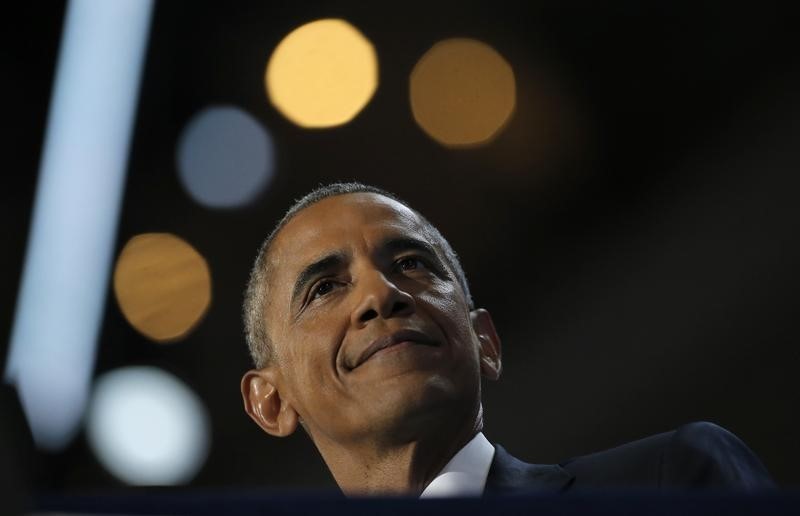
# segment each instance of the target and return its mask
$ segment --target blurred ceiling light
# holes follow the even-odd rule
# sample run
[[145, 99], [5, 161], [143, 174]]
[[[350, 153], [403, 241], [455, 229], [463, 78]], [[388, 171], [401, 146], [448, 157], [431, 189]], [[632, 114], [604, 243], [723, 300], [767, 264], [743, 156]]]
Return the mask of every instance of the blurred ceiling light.
[[121, 252], [115, 267], [113, 287], [118, 304], [124, 316], [133, 327], [150, 339], [159, 342], [168, 342], [183, 338], [197, 325], [209, 307], [211, 299], [211, 276], [206, 260], [189, 244], [175, 235], [164, 233], [148, 233], [137, 235], [130, 239]]
[[322, 19], [305, 24], [294, 30], [279, 43], [269, 60], [266, 71], [266, 85], [268, 96], [275, 107], [288, 119], [301, 127], [312, 128], [331, 127], [347, 123], [363, 109], [375, 92], [378, 80], [378, 63], [376, 53], [370, 41], [353, 26], [341, 19]]
[[[111, 268], [136, 110], [139, 87], [154, 4], [148, 0], [70, 0], [66, 6], [35, 197], [4, 379], [15, 384], [37, 446], [53, 451], [63, 449], [77, 432], [84, 416], [99, 333], [106, 304], [108, 274]], [[10, 225], [22, 221], [5, 221]]]
[[473, 146], [488, 142], [505, 126], [515, 108], [516, 90], [514, 74], [510, 65], [500, 54], [487, 44], [473, 39], [455, 38], [438, 42], [420, 58], [410, 75], [410, 99], [413, 116], [422, 129], [431, 137], [443, 145], [451, 147]]
[[231, 208], [244, 205], [255, 199], [271, 181], [274, 171], [274, 148], [271, 138], [263, 126], [249, 114], [238, 108], [230, 106], [217, 106], [204, 109], [190, 120], [181, 136], [177, 151], [177, 164], [181, 183], [192, 198], [200, 204], [213, 208]]
[[181, 381], [163, 370], [153, 367], [127, 367], [106, 373], [97, 380], [90, 403], [87, 421], [87, 440], [102, 466], [125, 483], [136, 485], [173, 485], [186, 483], [193, 478], [202, 466], [207, 456], [210, 440], [209, 418], [205, 406], [195, 393]]

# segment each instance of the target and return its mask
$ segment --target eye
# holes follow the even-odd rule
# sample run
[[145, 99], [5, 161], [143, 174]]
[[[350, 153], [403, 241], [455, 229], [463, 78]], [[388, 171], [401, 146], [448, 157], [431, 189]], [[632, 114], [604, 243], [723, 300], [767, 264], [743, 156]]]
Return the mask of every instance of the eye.
[[331, 292], [334, 288], [334, 282], [330, 280], [322, 280], [315, 286], [311, 293], [310, 298], [312, 300], [326, 295]]
[[397, 268], [402, 271], [409, 271], [414, 270], [421, 269], [426, 267], [424, 262], [420, 259], [415, 257], [406, 257], [399, 259], [396, 263]]

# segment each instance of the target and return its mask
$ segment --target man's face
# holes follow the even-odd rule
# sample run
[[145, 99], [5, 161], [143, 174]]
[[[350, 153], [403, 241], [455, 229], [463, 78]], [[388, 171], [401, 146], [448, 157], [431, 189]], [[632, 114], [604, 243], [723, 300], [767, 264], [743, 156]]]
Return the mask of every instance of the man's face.
[[264, 314], [274, 353], [280, 395], [304, 421], [312, 436], [344, 444], [380, 435], [399, 440], [412, 438], [416, 428], [440, 417], [466, 417], [477, 412], [480, 396], [480, 347], [462, 289], [419, 217], [404, 205], [377, 194], [361, 193], [329, 197], [299, 212], [277, 235], [270, 254], [269, 299]]

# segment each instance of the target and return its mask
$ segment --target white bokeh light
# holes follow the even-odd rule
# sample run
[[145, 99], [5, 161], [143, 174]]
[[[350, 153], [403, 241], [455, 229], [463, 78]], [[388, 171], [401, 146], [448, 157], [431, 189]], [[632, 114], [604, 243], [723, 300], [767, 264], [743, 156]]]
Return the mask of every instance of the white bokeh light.
[[231, 106], [217, 106], [204, 109], [188, 122], [180, 138], [177, 150], [177, 164], [180, 181], [187, 192], [197, 202], [210, 208], [235, 208], [253, 201], [271, 182], [274, 172], [274, 145], [266, 129], [253, 117], [241, 109]]
[[89, 443], [102, 465], [117, 478], [131, 485], [174, 485], [186, 483], [198, 472], [207, 457], [210, 440], [209, 418], [202, 402], [185, 384], [170, 374], [158, 368], [141, 366], [121, 368], [107, 373], [98, 379], [90, 404], [87, 425], [87, 435]]

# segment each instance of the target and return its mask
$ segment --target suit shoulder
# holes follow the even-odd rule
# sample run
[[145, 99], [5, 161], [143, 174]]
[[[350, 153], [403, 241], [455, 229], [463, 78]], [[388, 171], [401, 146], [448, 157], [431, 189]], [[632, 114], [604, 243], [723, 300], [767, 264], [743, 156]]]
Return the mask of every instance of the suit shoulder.
[[758, 458], [741, 439], [729, 431], [713, 423], [707, 422], [694, 422], [680, 427], [674, 432], [663, 455], [661, 471], [662, 471], [662, 484], [687, 487], [707, 487], [730, 488], [749, 490], [768, 488], [774, 486], [766, 469]]
[[711, 487], [741, 489], [758, 489], [771, 487], [772, 483], [766, 470], [754, 453], [736, 436], [718, 425], [707, 422], [695, 422], [681, 426], [675, 430], [640, 439], [614, 448], [565, 461], [561, 465], [576, 477], [575, 487], [632, 487], [697, 488]]
[[697, 421], [680, 426], [674, 432], [673, 441], [677, 443], [684, 443], [690, 445], [717, 445], [732, 438], [739, 440], [736, 436], [726, 429], [714, 423], [706, 421]]
[[569, 459], [560, 465], [575, 476], [575, 486], [580, 488], [591, 487], [657, 487], [660, 482], [660, 465], [664, 450], [675, 432], [666, 432], [634, 441], [609, 449]]
[[688, 453], [706, 456], [713, 456], [718, 455], [728, 449], [745, 445], [732, 433], [719, 425], [706, 421], [700, 421], [683, 425], [670, 433], [671, 437], [668, 443], [670, 453]]

